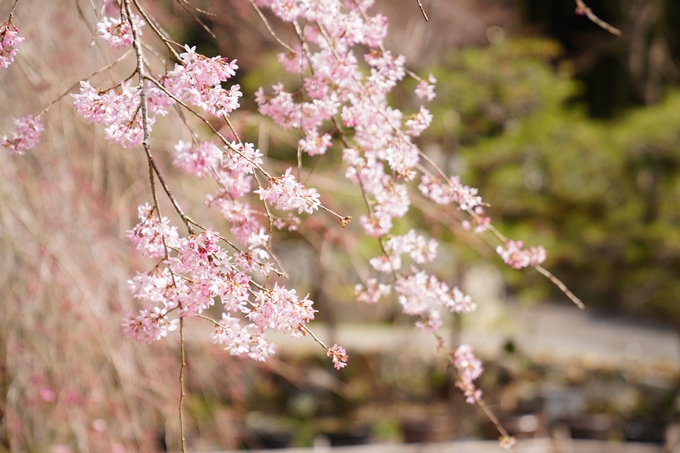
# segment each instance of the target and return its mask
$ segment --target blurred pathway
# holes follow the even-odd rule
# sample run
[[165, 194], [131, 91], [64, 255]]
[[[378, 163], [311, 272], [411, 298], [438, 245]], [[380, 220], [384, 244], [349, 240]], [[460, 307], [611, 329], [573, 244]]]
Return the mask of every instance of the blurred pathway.
[[[499, 354], [506, 341], [511, 340], [526, 354], [535, 360], [579, 361], [588, 365], [620, 367], [624, 366], [665, 368], [674, 371], [680, 370], [680, 339], [674, 330], [597, 315], [588, 310], [582, 311], [573, 306], [558, 306], [546, 303], [531, 306], [503, 305], [503, 312], [490, 319], [486, 314], [485, 319], [477, 322], [473, 318], [471, 324], [463, 329], [461, 342], [468, 343], [489, 358]], [[434, 356], [437, 352], [437, 344], [432, 336], [420, 333], [412, 324], [396, 325], [340, 324], [333, 336], [325, 324], [313, 323], [309, 326], [323, 341], [341, 344], [348, 349], [367, 353], [408, 352], [423, 356]], [[290, 339], [286, 334], [275, 337], [283, 353], [321, 353], [319, 347], [310, 339]], [[452, 338], [453, 331], [443, 329], [444, 338]]]

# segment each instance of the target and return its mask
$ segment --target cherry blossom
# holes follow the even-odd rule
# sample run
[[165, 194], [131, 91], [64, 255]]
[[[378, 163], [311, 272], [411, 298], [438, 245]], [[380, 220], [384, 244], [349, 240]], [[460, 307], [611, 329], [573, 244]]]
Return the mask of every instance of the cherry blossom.
[[6, 68], [15, 61], [15, 58], [18, 52], [17, 48], [26, 38], [19, 36], [19, 29], [11, 23], [11, 20], [0, 25], [0, 67]]
[[462, 390], [466, 398], [466, 402], [470, 404], [474, 404], [482, 397], [482, 391], [476, 388], [473, 381], [480, 377], [483, 371], [482, 362], [474, 356], [472, 347], [465, 344], [457, 348], [453, 355], [453, 364], [456, 370], [457, 374], [456, 386]]
[[377, 303], [381, 298], [390, 294], [392, 285], [380, 283], [375, 278], [371, 278], [366, 283], [366, 287], [360, 284], [355, 285], [355, 296], [357, 301], [367, 303]]
[[421, 80], [416, 88], [415, 93], [419, 98], [427, 99], [427, 101], [432, 101], [436, 96], [434, 90], [436, 82], [436, 78], [430, 73], [427, 80]]
[[127, 313], [122, 322], [126, 335], [138, 341], [151, 342], [167, 336], [169, 332], [176, 330], [179, 324], [178, 319], [170, 320], [166, 317], [168, 311], [164, 308], [154, 307], [151, 309], [144, 309], [139, 311], [139, 315], [135, 316], [132, 312]]
[[[119, 17], [117, 18], [104, 16], [101, 21], [97, 23], [96, 28], [99, 35], [111, 48], [117, 49], [131, 46], [133, 40], [132, 29], [127, 19]], [[140, 28], [146, 24], [139, 16], [135, 15], [132, 17], [139, 34], [143, 33]]]
[[180, 54], [181, 64], [177, 63], [172, 71], [168, 72], [164, 85], [172, 93], [182, 100], [199, 107], [217, 117], [227, 115], [240, 106], [238, 100], [242, 95], [239, 85], [232, 85], [228, 90], [223, 88], [221, 84], [234, 76], [238, 67], [235, 60], [229, 62], [220, 56], [208, 58], [195, 52], [195, 48], [187, 45], [184, 53]]
[[40, 134], [44, 129], [42, 122], [37, 118], [29, 115], [27, 116], [18, 118], [13, 121], [17, 129], [10, 140], [6, 135], [0, 136], [0, 146], [7, 148], [10, 154], [20, 155], [32, 148], [39, 142]]
[[165, 217], [159, 218], [154, 213], [154, 208], [147, 204], [138, 207], [138, 215], [140, 222], [131, 230], [127, 231], [126, 236], [135, 243], [137, 249], [142, 251], [148, 258], [161, 257], [166, 254], [166, 247], [175, 247], [178, 243], [178, 237], [177, 228], [169, 225], [169, 219]]
[[194, 174], [201, 178], [209, 175], [211, 169], [220, 161], [222, 154], [221, 150], [214, 144], [210, 142], [204, 142], [194, 145], [180, 140], [175, 147], [176, 152], [175, 155], [174, 165], [188, 173]]
[[533, 266], [541, 264], [547, 257], [547, 253], [545, 249], [540, 246], [527, 249], [523, 249], [524, 243], [521, 241], [508, 240], [504, 246], [498, 246], [496, 250], [505, 263], [516, 269], [520, 269], [529, 266]]
[[347, 365], [348, 360], [348, 356], [345, 350], [346, 349], [336, 344], [334, 346], [327, 349], [327, 356], [332, 359], [335, 369], [339, 370]]
[[291, 173], [292, 169], [288, 168], [282, 177], [272, 177], [267, 186], [254, 191], [254, 193], [259, 194], [261, 200], [265, 200], [272, 204], [275, 204], [278, 209], [287, 210], [292, 210], [297, 209], [299, 213], [306, 212], [311, 214], [318, 209], [320, 204], [319, 195], [315, 189], [310, 189], [306, 188], [301, 184], [295, 181], [295, 177]]

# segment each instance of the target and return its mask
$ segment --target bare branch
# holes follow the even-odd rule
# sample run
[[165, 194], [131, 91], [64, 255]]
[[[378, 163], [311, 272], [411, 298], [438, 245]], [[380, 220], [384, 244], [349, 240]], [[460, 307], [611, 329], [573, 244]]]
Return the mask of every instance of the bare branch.
[[602, 28], [613, 34], [617, 36], [621, 36], [622, 32], [618, 29], [597, 17], [587, 5], [581, 0], [576, 0], [577, 8], [576, 13], [580, 15], [585, 15], [593, 22]]
[[429, 21], [429, 19], [427, 15], [424, 10], [423, 6], [421, 2], [421, 0], [417, 0], [418, 5], [421, 12], [421, 13], [426, 21]]
[[297, 53], [293, 49], [281, 40], [275, 33], [271, 27], [265, 16], [261, 10], [253, 0], [249, 0], [251, 4], [258, 14], [262, 20], [269, 32], [279, 44], [286, 48], [290, 53]]
[[177, 0], [178, 3], [184, 8], [187, 13], [191, 15], [198, 24], [202, 26], [205, 31], [214, 39], [217, 39], [216, 35], [212, 31], [204, 22], [189, 9], [189, 5], [196, 10], [205, 14], [215, 16], [214, 14], [203, 11], [195, 7], [184, 0]]

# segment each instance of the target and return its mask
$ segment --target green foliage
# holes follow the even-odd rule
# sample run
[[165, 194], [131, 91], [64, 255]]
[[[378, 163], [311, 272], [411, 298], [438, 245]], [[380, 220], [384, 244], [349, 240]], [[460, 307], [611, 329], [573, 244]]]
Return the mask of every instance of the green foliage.
[[[676, 299], [680, 291], [680, 208], [680, 92], [671, 91], [659, 105], [633, 110], [623, 117], [607, 122], [595, 122], [568, 102], [579, 88], [552, 60], [560, 53], [551, 42], [515, 41], [480, 49], [463, 50], [446, 67], [436, 70], [439, 89], [434, 111], [440, 119], [428, 139], [447, 144], [465, 183], [478, 187], [485, 201], [492, 205], [488, 212], [502, 231], [531, 245], [544, 244], [550, 251], [547, 265], [590, 305], [621, 309], [630, 313], [662, 316], [680, 325], [680, 306]], [[507, 270], [517, 289], [525, 286], [532, 273]]]

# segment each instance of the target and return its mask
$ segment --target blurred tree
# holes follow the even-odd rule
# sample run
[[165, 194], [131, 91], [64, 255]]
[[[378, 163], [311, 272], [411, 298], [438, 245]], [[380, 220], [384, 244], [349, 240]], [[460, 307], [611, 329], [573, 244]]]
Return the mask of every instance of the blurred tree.
[[[476, 186], [491, 205], [490, 214], [510, 236], [526, 238], [531, 244], [542, 243], [550, 249], [549, 265], [588, 305], [618, 309], [631, 313], [663, 317], [680, 325], [680, 309], [675, 298], [680, 291], [680, 239], [676, 230], [680, 217], [677, 207], [680, 197], [680, 93], [671, 90], [659, 105], [636, 109], [615, 121], [599, 122], [590, 120], [583, 110], [570, 106], [569, 99], [579, 92], [579, 84], [568, 77], [568, 71], [554, 60], [559, 54], [559, 47], [550, 42], [520, 40], [501, 43], [485, 49], [468, 49], [460, 52], [436, 73], [441, 82], [435, 115], [439, 120], [431, 130], [430, 140], [456, 142], [461, 146], [448, 156], [463, 173], [463, 180]], [[525, 286], [531, 276], [507, 269], [508, 278], [518, 289]]]
[[679, 74], [675, 61], [680, 54], [680, 33], [675, 25], [680, 19], [680, 4], [673, 0], [593, 0], [586, 2], [600, 17], [623, 30], [623, 36], [618, 38], [599, 28], [585, 17], [574, 14], [575, 2], [547, 2], [539, 0], [523, 0], [520, 4], [525, 23], [541, 34], [556, 39], [566, 49], [567, 55], [575, 64], [575, 74], [588, 86], [583, 94], [591, 115], [598, 117], [610, 117], [632, 106], [655, 103], [660, 100], [663, 86], [677, 82]]

